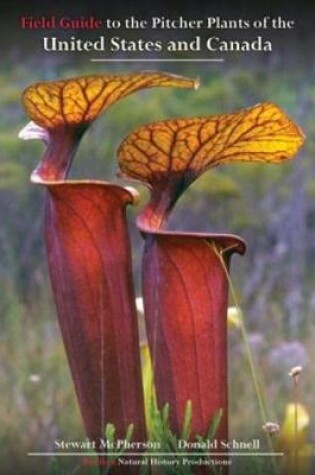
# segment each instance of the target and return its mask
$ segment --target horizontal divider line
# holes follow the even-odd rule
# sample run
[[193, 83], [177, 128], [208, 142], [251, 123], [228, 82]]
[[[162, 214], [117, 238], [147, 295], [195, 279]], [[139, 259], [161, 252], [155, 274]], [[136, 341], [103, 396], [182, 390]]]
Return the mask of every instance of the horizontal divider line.
[[261, 456], [265, 457], [270, 456], [276, 456], [280, 457], [284, 456], [284, 452], [266, 452], [242, 453], [238, 452], [230, 453], [219, 453], [215, 452], [203, 453], [190, 453], [188, 454], [182, 453], [131, 453], [125, 452], [120, 454], [113, 452], [115, 453], [104, 452], [100, 453], [92, 452], [80, 452], [82, 453], [74, 452], [33, 452], [28, 452], [27, 456], [95, 456], [106, 456], [108, 457], [113, 456], [118, 457], [135, 456], [139, 457], [148, 456], [152, 457], [159, 456], [167, 457], [172, 456], [190, 457], [195, 456], [203, 457], [206, 456], [226, 457], [237, 456]]
[[223, 58], [197, 58], [186, 59], [180, 58], [176, 59], [176, 58], [173, 59], [169, 58], [161, 59], [154, 58], [148, 59], [144, 58], [134, 59], [128, 58], [130, 59], [120, 59], [114, 58], [116, 59], [104, 58], [91, 58], [90, 61], [93, 62], [148, 62], [175, 62], [173, 63], [180, 62], [223, 62], [226, 60]]

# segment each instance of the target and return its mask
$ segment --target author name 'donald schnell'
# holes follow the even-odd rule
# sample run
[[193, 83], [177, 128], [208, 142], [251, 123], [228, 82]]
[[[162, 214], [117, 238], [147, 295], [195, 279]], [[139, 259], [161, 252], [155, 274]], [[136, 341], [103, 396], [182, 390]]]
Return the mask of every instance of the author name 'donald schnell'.
[[[151, 451], [149, 450], [157, 451], [161, 449], [161, 444], [158, 442], [153, 442], [149, 441], [143, 442], [131, 441], [124, 439], [118, 439], [113, 442], [101, 438], [99, 442], [93, 441], [89, 441], [88, 439], [67, 441], [62, 439], [58, 439], [54, 441], [54, 447], [56, 451], [83, 451], [96, 450], [113, 451], [118, 450], [137, 451], [141, 452], [145, 450]], [[214, 451], [218, 450], [249, 451], [260, 451], [260, 439], [242, 440], [235, 439], [223, 440], [212, 439], [201, 442], [193, 442], [182, 439], [178, 439], [178, 449], [185, 450], [190, 450]]]

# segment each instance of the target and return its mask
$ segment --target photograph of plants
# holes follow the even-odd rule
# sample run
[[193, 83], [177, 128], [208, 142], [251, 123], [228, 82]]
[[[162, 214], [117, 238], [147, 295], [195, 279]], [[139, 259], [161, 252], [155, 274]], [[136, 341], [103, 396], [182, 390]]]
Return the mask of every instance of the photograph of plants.
[[[298, 32], [291, 32], [291, 46], [280, 38], [278, 51], [270, 55], [230, 56], [223, 64], [193, 63], [156, 64], [123, 63], [129, 56], [121, 54], [119, 63], [95, 64], [84, 54], [34, 54], [34, 46], [41, 32], [35, 32], [21, 45], [21, 33], [4, 24], [6, 52], [1, 72], [0, 173], [1, 226], [0, 231], [0, 315], [1, 427], [0, 463], [7, 474], [195, 474], [238, 474], [311, 475], [315, 469], [314, 352], [314, 195], [313, 130], [315, 113], [311, 24], [303, 16], [304, 38], [302, 47]], [[86, 8], [77, 6], [77, 14], [86, 15]]]

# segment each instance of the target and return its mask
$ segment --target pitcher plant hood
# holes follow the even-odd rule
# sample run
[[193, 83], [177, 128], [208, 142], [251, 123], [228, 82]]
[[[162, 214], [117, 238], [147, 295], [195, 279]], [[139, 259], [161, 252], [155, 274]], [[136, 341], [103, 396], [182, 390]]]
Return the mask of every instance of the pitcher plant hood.
[[33, 181], [52, 180], [63, 179], [67, 176], [73, 157], [83, 135], [90, 125], [101, 114], [117, 101], [139, 90], [156, 87], [168, 87], [191, 88], [197, 87], [198, 81], [161, 72], [142, 72], [118, 75], [97, 75], [85, 76], [62, 80], [41, 82], [32, 85], [24, 90], [22, 100], [27, 114], [34, 123], [47, 130], [50, 138], [46, 151], [41, 162], [32, 175]]

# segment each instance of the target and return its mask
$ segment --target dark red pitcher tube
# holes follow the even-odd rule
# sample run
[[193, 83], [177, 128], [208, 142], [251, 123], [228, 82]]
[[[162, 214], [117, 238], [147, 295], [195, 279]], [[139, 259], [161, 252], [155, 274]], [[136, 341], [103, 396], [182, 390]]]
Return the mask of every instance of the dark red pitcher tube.
[[124, 438], [129, 425], [134, 424], [133, 440], [146, 440], [139, 352], [139, 343], [134, 293], [132, 279], [130, 248], [125, 216], [126, 205], [133, 202], [133, 195], [124, 188], [109, 184], [94, 182], [60, 182], [44, 184], [48, 190], [45, 214], [45, 237], [50, 275], [61, 329], [80, 407], [88, 437], [97, 443], [104, 434], [106, 423], [112, 423], [116, 427], [116, 438]]
[[[195, 235], [161, 232], [156, 234], [145, 234], [145, 248], [143, 264], [143, 290], [147, 331], [152, 355], [159, 407], [169, 402], [171, 427], [176, 434], [181, 433], [187, 400], [192, 400], [192, 418], [191, 435], [193, 439], [197, 433], [205, 437], [214, 416], [219, 409], [223, 409], [223, 418], [216, 438], [227, 439], [227, 334], [226, 330], [228, 298], [228, 282], [226, 270], [229, 266], [230, 257], [233, 252], [243, 253], [245, 249], [244, 243], [238, 237], [223, 235]], [[224, 262], [224, 266], [220, 257], [220, 251]]]

